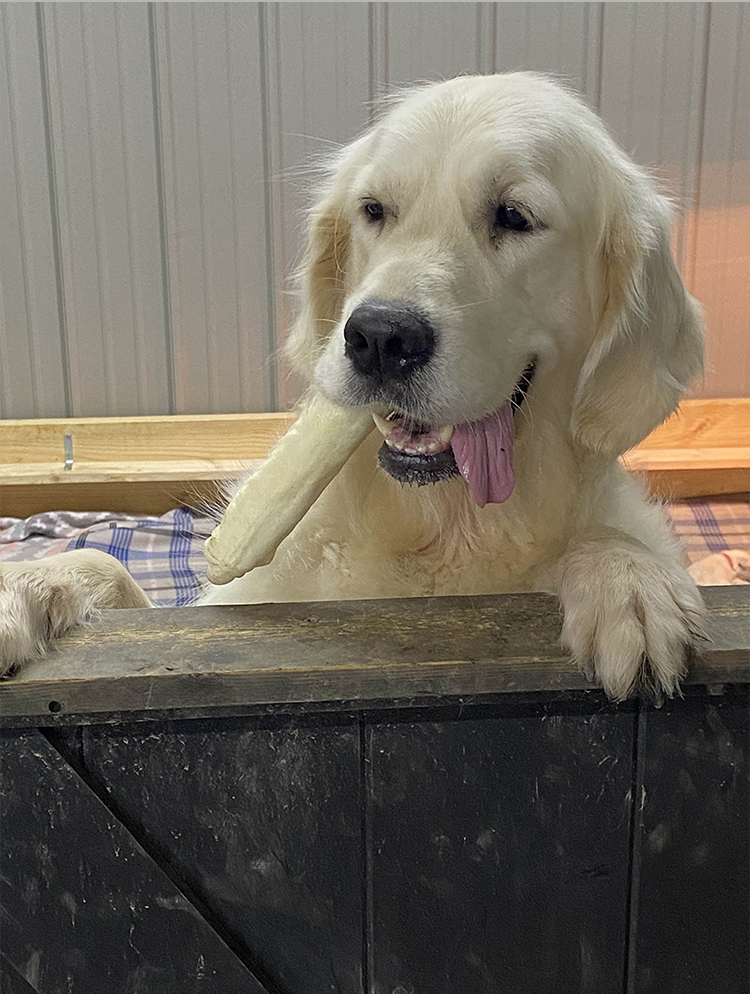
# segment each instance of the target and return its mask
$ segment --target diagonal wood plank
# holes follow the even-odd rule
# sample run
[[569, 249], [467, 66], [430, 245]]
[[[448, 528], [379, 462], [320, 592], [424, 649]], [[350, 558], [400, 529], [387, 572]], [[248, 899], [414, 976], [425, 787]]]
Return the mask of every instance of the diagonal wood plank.
[[36, 989], [30, 986], [28, 982], [23, 978], [7, 960], [5, 957], [0, 954], [0, 994], [37, 994]]
[[141, 846], [37, 730], [1, 736], [0, 741], [3, 775], [0, 791], [2, 804], [3, 954], [39, 994], [73, 990], [78, 994], [122, 994], [209, 994], [219, 990], [241, 994], [269, 994]]
[[322, 716], [312, 720], [251, 718], [91, 726], [83, 730], [85, 775], [104, 790], [115, 810], [126, 812], [127, 822], [149, 851], [155, 852], [232, 939], [234, 948], [261, 978], [268, 977], [286, 994], [362, 994], [362, 862], [359, 724], [356, 717]]

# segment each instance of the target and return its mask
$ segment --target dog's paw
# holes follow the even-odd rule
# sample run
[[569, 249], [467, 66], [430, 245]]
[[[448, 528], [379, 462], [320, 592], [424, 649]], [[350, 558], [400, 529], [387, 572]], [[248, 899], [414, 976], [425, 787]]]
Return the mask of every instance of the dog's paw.
[[567, 554], [561, 565], [560, 592], [564, 613], [562, 640], [589, 678], [597, 680], [609, 696], [618, 700], [626, 698], [640, 682], [659, 698], [677, 693], [690, 653], [699, 640], [704, 639], [704, 606], [692, 578], [676, 564], [656, 555], [639, 543], [604, 537], [584, 543]]
[[10, 673], [22, 664], [45, 654], [53, 641], [75, 626], [89, 620], [96, 611], [104, 608], [151, 607], [147, 597], [118, 561], [105, 553], [95, 550], [77, 550], [34, 561], [2, 564], [0, 568], [0, 677]]

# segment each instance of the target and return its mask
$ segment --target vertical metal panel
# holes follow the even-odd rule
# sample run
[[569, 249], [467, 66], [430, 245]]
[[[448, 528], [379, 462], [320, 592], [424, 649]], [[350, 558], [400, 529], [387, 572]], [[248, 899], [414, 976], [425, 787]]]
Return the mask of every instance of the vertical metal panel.
[[0, 91], [2, 238], [0, 242], [0, 413], [3, 417], [252, 410], [289, 406], [300, 389], [277, 354], [292, 317], [287, 279], [299, 258], [304, 215], [316, 178], [309, 161], [356, 136], [371, 116], [370, 101], [390, 86], [470, 72], [528, 68], [567, 75], [601, 110], [621, 144], [659, 177], [686, 213], [674, 230], [674, 249], [690, 287], [705, 304], [710, 327], [707, 395], [745, 393], [750, 372], [748, 259], [750, 255], [749, 16], [745, 4], [423, 3], [145, 4], [3, 4]]
[[257, 4], [166, 4], [157, 7], [156, 25], [172, 320], [176, 411], [180, 413], [266, 410], [273, 403], [273, 390], [265, 374], [271, 334], [267, 290], [271, 274], [267, 252], [266, 189], [259, 12]]
[[55, 244], [45, 130], [43, 81], [35, 4], [3, 4], [0, 13], [0, 136], [0, 216], [3, 220], [0, 241], [0, 417], [58, 416], [68, 413], [66, 399], [65, 362], [58, 305]]
[[708, 396], [747, 395], [750, 377], [750, 153], [750, 13], [745, 3], [711, 4], [708, 55], [700, 169], [697, 183], [692, 244], [692, 265], [689, 275], [691, 288], [704, 305], [709, 329], [704, 394]]
[[649, 167], [659, 167], [661, 176], [679, 197], [684, 191], [684, 179], [690, 172], [698, 154], [697, 123], [700, 113], [706, 10], [706, 4], [653, 3], [649, 4], [609, 3], [604, 5], [601, 93], [601, 112], [620, 144], [642, 164]]
[[[303, 245], [306, 213], [318, 180], [315, 164], [358, 135], [368, 123], [371, 92], [368, 7], [364, 4], [334, 3], [287, 3], [271, 5], [268, 27], [269, 81], [275, 231], [274, 236], [277, 281], [276, 310], [279, 346], [283, 344], [294, 311], [289, 293], [289, 279], [298, 263]], [[291, 405], [303, 388], [279, 357], [279, 402], [282, 407]]]
[[484, 5], [477, 3], [386, 3], [382, 5], [384, 51], [379, 62], [381, 77], [376, 80], [378, 84], [401, 84], [448, 78], [459, 74], [478, 72], [482, 61], [481, 30], [484, 25]]
[[588, 3], [500, 3], [496, 5], [495, 33], [496, 37], [495, 71], [507, 71], [525, 69], [552, 73], [568, 79], [594, 103], [596, 98], [596, 76], [598, 69], [598, 50], [600, 5]]
[[608, 3], [604, 5], [602, 40], [601, 112], [622, 147], [656, 176], [661, 186], [675, 201], [680, 209], [673, 228], [673, 246], [678, 261], [684, 272], [687, 262], [686, 233], [687, 213], [693, 198], [696, 173], [700, 155], [700, 127], [708, 4], [654, 3], [650, 4]]
[[166, 342], [147, 8], [145, 4], [42, 4], [45, 36], [48, 53], [53, 152], [59, 201], [63, 294], [68, 341], [73, 413], [79, 415], [157, 413], [169, 410]]

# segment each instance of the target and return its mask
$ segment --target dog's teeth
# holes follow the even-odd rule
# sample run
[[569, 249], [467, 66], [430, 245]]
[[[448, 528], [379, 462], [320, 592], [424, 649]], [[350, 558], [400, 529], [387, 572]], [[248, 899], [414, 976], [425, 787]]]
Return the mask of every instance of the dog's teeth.
[[430, 452], [435, 452], [437, 448], [437, 444], [433, 442], [432, 442], [428, 444], [427, 449]]
[[395, 441], [394, 446], [398, 451], [404, 451], [405, 445], [401, 442], [396, 442]]
[[438, 431], [439, 436], [443, 442], [449, 442], [451, 438], [454, 431], [454, 425], [447, 425], [441, 427]]
[[419, 445], [417, 448], [418, 453], [423, 454], [425, 454], [428, 448], [424, 445]]
[[394, 426], [377, 413], [373, 412], [373, 419], [377, 428], [384, 437], [386, 437]]

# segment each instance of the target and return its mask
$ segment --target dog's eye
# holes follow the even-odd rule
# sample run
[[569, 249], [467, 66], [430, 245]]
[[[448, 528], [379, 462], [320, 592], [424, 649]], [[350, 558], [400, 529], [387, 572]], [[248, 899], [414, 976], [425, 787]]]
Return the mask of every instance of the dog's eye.
[[495, 226], [498, 228], [519, 232], [530, 231], [532, 226], [528, 219], [517, 209], [508, 205], [502, 204], [497, 207], [495, 215]]
[[378, 222], [384, 220], [385, 212], [383, 205], [379, 202], [375, 201], [368, 201], [363, 206], [363, 211], [367, 220], [371, 222]]

